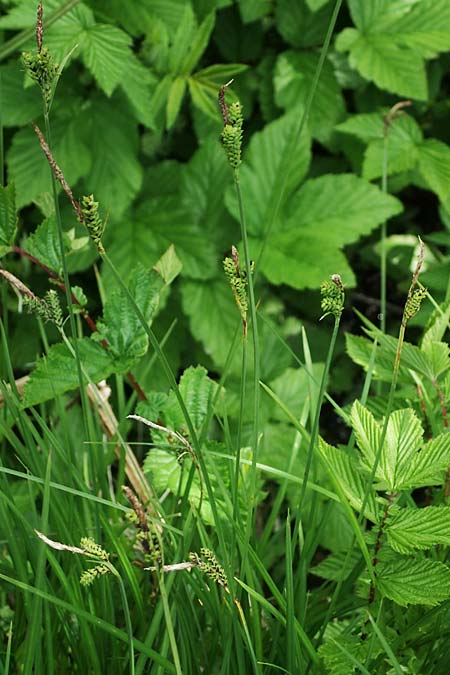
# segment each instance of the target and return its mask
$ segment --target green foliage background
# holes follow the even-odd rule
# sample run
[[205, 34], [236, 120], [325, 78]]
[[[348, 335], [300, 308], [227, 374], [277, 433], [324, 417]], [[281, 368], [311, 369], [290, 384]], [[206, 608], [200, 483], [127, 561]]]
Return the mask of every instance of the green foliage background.
[[[232, 90], [244, 103], [246, 145], [241, 180], [247, 213], [252, 257], [259, 260], [260, 278], [258, 293], [276, 321], [291, 314], [315, 322], [316, 311], [309, 310], [314, 295], [289, 291], [317, 288], [323, 278], [338, 271], [349, 289], [358, 283], [359, 292], [376, 301], [372, 268], [378, 265], [375, 231], [384, 220], [396, 217], [390, 227], [392, 300], [395, 304], [397, 282], [403, 279], [414, 248], [410, 234], [430, 235], [429, 282], [435, 292], [446, 293], [447, 258], [441, 259], [449, 235], [450, 155], [445, 82], [449, 68], [450, 8], [446, 0], [349, 2], [342, 9], [313, 102], [307, 128], [296, 144], [296, 130], [307, 99], [334, 3], [302, 0], [272, 2], [251, 0], [234, 3], [226, 0], [101, 2], [75, 2], [46, 32], [46, 43], [58, 61], [68, 58], [52, 110], [54, 153], [76, 195], [93, 192], [108, 220], [106, 243], [111, 257], [125, 279], [135, 264], [153, 265], [171, 243], [184, 266], [164, 315], [178, 317], [177, 333], [186, 337], [170, 340], [174, 367], [200, 360], [220, 373], [236, 323], [233, 301], [222, 278], [221, 261], [232, 243], [238, 243], [237, 208], [226, 161], [217, 139], [221, 124], [216, 100], [218, 88], [233, 77]], [[49, 171], [29, 122], [40, 118], [40, 94], [25, 75], [16, 54], [9, 54], [8, 38], [35, 25], [35, 9], [32, 2], [3, 2], [0, 23], [4, 44], [0, 51], [7, 176], [15, 184], [17, 204], [26, 216], [19, 222], [19, 235], [25, 249], [33, 248], [28, 223], [52, 216]], [[396, 197], [381, 194], [378, 186], [383, 167], [383, 113], [406, 96], [413, 100], [390, 129], [388, 165], [389, 189]], [[92, 262], [95, 254], [80, 243], [70, 254], [70, 270], [81, 274]], [[276, 223], [270, 223], [285, 167], [290, 173]], [[50, 0], [44, 5], [47, 17], [65, 3]], [[63, 217], [68, 230], [76, 225], [68, 206]], [[43, 261], [54, 269], [57, 263], [41, 250]], [[106, 290], [111, 281], [106, 270], [101, 276]], [[84, 277], [83, 284], [91, 297], [92, 282]], [[32, 35], [19, 48], [33, 48]]]

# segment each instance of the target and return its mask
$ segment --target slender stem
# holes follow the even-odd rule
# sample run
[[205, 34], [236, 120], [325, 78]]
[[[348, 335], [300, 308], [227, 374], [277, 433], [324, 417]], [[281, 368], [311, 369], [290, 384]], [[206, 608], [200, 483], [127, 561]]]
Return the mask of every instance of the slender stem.
[[[13, 37], [0, 48], [0, 62], [20, 48], [27, 42], [35, 36], [35, 25], [31, 28], [25, 29]], [[81, 0], [69, 0], [65, 4], [52, 13], [45, 22], [45, 27], [48, 28], [60, 18], [66, 14], [78, 4]]]
[[252, 530], [256, 495], [256, 469], [258, 449], [259, 429], [260, 387], [259, 383], [260, 379], [260, 356], [256, 306], [251, 262], [250, 257], [245, 214], [239, 178], [239, 171], [235, 170], [233, 174], [239, 210], [241, 233], [243, 244], [245, 265], [248, 282], [249, 306], [251, 320], [253, 352], [253, 364], [254, 368], [253, 377], [253, 443], [252, 462], [250, 476], [250, 495], [246, 526], [246, 540], [249, 542]]
[[319, 424], [321, 411], [330, 368], [336, 341], [340, 323], [340, 316], [336, 316], [334, 323], [333, 332], [331, 337], [325, 365], [320, 384], [319, 394], [316, 407], [309, 443], [301, 490], [296, 515], [296, 521], [294, 530], [293, 541], [295, 547], [296, 541], [298, 535], [304, 499], [306, 492], [315, 446], [317, 442]]
[[[86, 436], [90, 439], [90, 432], [88, 418], [88, 404], [83, 380], [81, 364], [77, 338], [77, 332], [72, 300], [72, 295], [64, 244], [63, 231], [56, 180], [53, 171], [50, 169], [52, 188], [57, 226], [58, 239], [62, 265], [63, 275], [71, 333], [76, 357], [77, 372], [78, 376]], [[47, 143], [51, 151], [52, 148], [51, 129], [48, 111], [46, 102], [44, 100], [44, 115]]]
[[[237, 425], [236, 442], [236, 458], [233, 489], [233, 521], [235, 522], [240, 514], [239, 503], [239, 481], [241, 469], [240, 460], [241, 460], [242, 430], [245, 406], [246, 386], [247, 356], [247, 336], [245, 335], [242, 341], [241, 383], [240, 386], [240, 399], [239, 416]], [[231, 550], [234, 551], [234, 545]]]
[[135, 660], [134, 649], [133, 632], [128, 601], [123, 581], [117, 570], [111, 565], [109, 567], [118, 581], [120, 590], [125, 618], [130, 654], [130, 675], [135, 675]]
[[[387, 250], [386, 246], [387, 232], [387, 224], [385, 220], [381, 225], [380, 248], [380, 328], [383, 333], [386, 333], [386, 312], [387, 294], [386, 289], [387, 267]], [[389, 127], [386, 123], [385, 128], [383, 142], [383, 160], [382, 171], [381, 188], [384, 193], [387, 193], [388, 167], [388, 151]]]

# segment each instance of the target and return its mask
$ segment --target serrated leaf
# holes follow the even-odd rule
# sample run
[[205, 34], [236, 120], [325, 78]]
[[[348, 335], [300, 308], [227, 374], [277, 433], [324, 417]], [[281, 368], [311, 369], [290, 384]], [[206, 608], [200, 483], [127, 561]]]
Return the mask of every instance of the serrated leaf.
[[[218, 386], [213, 380], [208, 377], [207, 370], [201, 366], [191, 367], [184, 371], [179, 383], [179, 391], [182, 397], [194, 427], [197, 433], [201, 431], [202, 426], [211, 405]], [[185, 428], [185, 419], [183, 413], [180, 408], [178, 401], [173, 391], [169, 393], [166, 405], [164, 409], [164, 417], [166, 425], [171, 429], [178, 430]]]
[[424, 0], [408, 2], [401, 0], [379, 0], [373, 3], [368, 3], [364, 0], [350, 0], [350, 8], [353, 19], [359, 30], [346, 29], [338, 36], [337, 49], [345, 51], [350, 50], [350, 63], [365, 77], [388, 91], [413, 98], [427, 99], [427, 85], [425, 76], [424, 59], [432, 58], [442, 51], [447, 51], [450, 47], [450, 7], [446, 0]]
[[[267, 226], [268, 215], [279, 192], [278, 178], [288, 152], [293, 152], [295, 158], [289, 175], [285, 193], [286, 200], [298, 186], [308, 170], [310, 159], [310, 141], [309, 136], [305, 131], [293, 149], [299, 122], [299, 114], [297, 110], [294, 114], [286, 115], [267, 125], [263, 131], [253, 134], [248, 149], [244, 154], [244, 162], [240, 170], [241, 189], [247, 203], [251, 204], [252, 208], [247, 210], [247, 224], [249, 232], [253, 235], [263, 235]], [[238, 206], [234, 190], [228, 190], [226, 197], [226, 204], [232, 214], [238, 219]]]
[[396, 410], [389, 418], [384, 446], [380, 459], [380, 469], [389, 488], [392, 492], [402, 489], [404, 481], [409, 475], [411, 461], [419, 449], [422, 443], [423, 430], [420, 422], [412, 409]]
[[[148, 337], [129, 299], [122, 289], [118, 288], [112, 292], [105, 304], [102, 320], [97, 323], [98, 333], [94, 335], [98, 339], [106, 340], [113, 355], [123, 372], [129, 370], [136, 361], [146, 353], [148, 346]], [[129, 284], [129, 289], [131, 294], [144, 316], [147, 322], [150, 322], [157, 308], [161, 291], [164, 285], [164, 279], [154, 270], [147, 270], [139, 264], [133, 269]]]
[[443, 433], [426, 443], [423, 447], [413, 458], [410, 466], [403, 478], [402, 485], [402, 489], [412, 489], [434, 485], [443, 484], [446, 471], [450, 465], [450, 438], [448, 433]]
[[130, 115], [128, 107], [121, 100], [115, 96], [110, 100], [100, 96], [92, 98], [89, 106], [84, 114], [84, 127], [93, 159], [92, 166], [86, 177], [86, 184], [89, 190], [88, 194], [93, 193], [105, 211], [110, 211], [115, 220], [120, 217], [136, 195], [141, 185], [142, 179], [142, 167], [137, 159], [138, 143], [138, 133], [137, 124]]
[[399, 95], [421, 100], [426, 100], [428, 95], [426, 76], [424, 63], [421, 57], [413, 51], [396, 45], [390, 36], [373, 34], [364, 36], [360, 35], [358, 39], [353, 42], [349, 59], [350, 65], [358, 70], [363, 77], [370, 81], [374, 81], [378, 87]]
[[[423, 139], [421, 129], [415, 120], [408, 115], [403, 114], [392, 121], [388, 131], [387, 144], [387, 175], [391, 175], [412, 169], [416, 166], [420, 156], [420, 145]], [[381, 177], [384, 169], [384, 140], [372, 140], [368, 145], [364, 156], [363, 171], [363, 176], [368, 180]]]
[[440, 200], [443, 202], [450, 196], [450, 147], [444, 143], [435, 139], [427, 139], [419, 148], [419, 169], [426, 182], [432, 191], [436, 193]]
[[396, 513], [389, 516], [385, 528], [389, 544], [396, 551], [403, 554], [411, 553], [416, 549], [428, 549], [437, 544], [450, 545], [450, 507], [440, 507], [431, 506], [420, 509], [414, 508], [402, 508]]
[[107, 24], [96, 24], [83, 32], [82, 53], [84, 62], [106, 95], [110, 96], [122, 79], [126, 71], [127, 63], [127, 58], [130, 54], [131, 39], [125, 32], [118, 28]]
[[364, 463], [367, 469], [371, 470], [375, 462], [381, 441], [381, 428], [370, 411], [366, 408], [356, 399], [351, 410], [350, 421], [356, 437], [359, 449], [364, 454]]
[[237, 329], [239, 328], [240, 318], [231, 292], [224, 278], [203, 283], [192, 281], [184, 281], [181, 287], [181, 291], [183, 310], [188, 317], [192, 334], [203, 346], [206, 352], [214, 361], [217, 365], [224, 366]]
[[[275, 99], [277, 104], [286, 110], [291, 110], [299, 105], [306, 105], [307, 99], [313, 83], [320, 55], [314, 53], [289, 51], [283, 53], [278, 57], [275, 68], [274, 79]], [[331, 63], [326, 61], [323, 66], [320, 78], [313, 99], [308, 124], [312, 136], [322, 142], [326, 142], [329, 138], [336, 123], [343, 117], [345, 108], [341, 90], [336, 80]]]
[[344, 245], [355, 242], [385, 220], [399, 213], [402, 209], [401, 203], [389, 195], [382, 193], [379, 189], [354, 175], [343, 174], [339, 175], [327, 175], [310, 180], [301, 187], [289, 204], [283, 230], [271, 237], [261, 264], [263, 272], [272, 283], [278, 284], [285, 283], [295, 288], [318, 287], [325, 276], [338, 272], [348, 286], [354, 284], [354, 277], [341, 250]]
[[29, 235], [26, 240], [25, 246], [25, 250], [39, 260], [48, 267], [59, 275], [62, 270], [62, 262], [58, 236], [57, 225], [54, 216], [45, 219], [36, 229], [35, 232]]
[[[365, 478], [362, 474], [354, 457], [350, 456], [326, 443], [320, 438], [319, 448], [321, 454], [325, 457], [329, 470], [333, 471], [334, 476], [338, 479], [342, 489], [349, 502], [355, 510], [360, 511], [362, 507], [366, 490], [366, 485]], [[376, 496], [374, 491], [370, 489], [364, 512], [365, 517], [374, 523], [378, 522], [378, 517], [379, 509], [376, 502]]]
[[[65, 344], [61, 343], [50, 347], [46, 355], [38, 360], [35, 370], [31, 373], [24, 390], [23, 407], [33, 406], [51, 399], [68, 391], [75, 389], [79, 386], [78, 372], [75, 359]], [[78, 349], [82, 368], [87, 374], [92, 382], [96, 383], [112, 374], [116, 369], [112, 356], [99, 344], [88, 338], [77, 339]], [[82, 380], [87, 383], [86, 377]]]
[[401, 606], [414, 605], [422, 605], [435, 606], [450, 596], [450, 569], [442, 563], [424, 559], [407, 558], [392, 564], [385, 564], [380, 562], [377, 568], [377, 586], [381, 593]]
[[11, 184], [4, 187], [0, 185], [0, 256], [1, 256], [10, 251], [12, 245], [13, 245], [17, 229], [17, 217], [15, 201], [15, 191], [14, 184]]

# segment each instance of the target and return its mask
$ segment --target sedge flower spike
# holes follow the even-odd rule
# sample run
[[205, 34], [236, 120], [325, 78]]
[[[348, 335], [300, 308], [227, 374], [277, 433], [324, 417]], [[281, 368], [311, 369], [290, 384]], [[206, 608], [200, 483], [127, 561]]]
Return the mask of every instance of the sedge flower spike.
[[331, 314], [337, 318], [341, 317], [344, 305], [344, 286], [340, 277], [337, 273], [331, 276], [330, 280], [325, 281], [320, 285], [322, 298], [321, 303], [321, 308], [324, 313], [321, 318], [322, 319], [326, 316]]
[[241, 161], [241, 157], [243, 130], [243, 118], [242, 107], [239, 101], [237, 101], [228, 106], [225, 100], [225, 90], [231, 82], [220, 88], [218, 97], [219, 105], [224, 122], [224, 126], [221, 135], [221, 141], [228, 159], [230, 166], [235, 170], [239, 168]]

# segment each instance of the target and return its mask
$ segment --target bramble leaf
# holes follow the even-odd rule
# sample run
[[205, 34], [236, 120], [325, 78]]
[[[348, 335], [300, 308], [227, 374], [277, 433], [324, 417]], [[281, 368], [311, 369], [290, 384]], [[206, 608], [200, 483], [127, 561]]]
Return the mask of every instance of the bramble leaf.
[[409, 557], [392, 563], [384, 563], [380, 562], [377, 568], [377, 586], [381, 593], [401, 606], [414, 605], [423, 605], [434, 606], [447, 599], [450, 595], [450, 570], [447, 566], [440, 562]]
[[413, 508], [402, 508], [397, 513], [390, 515], [386, 523], [386, 531], [389, 544], [396, 551], [403, 554], [411, 553], [416, 549], [428, 549], [437, 544], [450, 545], [450, 507], [440, 507], [430, 506], [421, 509]]
[[[31, 373], [24, 390], [23, 407], [33, 406], [51, 399], [68, 391], [78, 388], [79, 384], [77, 365], [74, 357], [65, 344], [60, 343], [50, 347], [47, 354], [38, 360], [35, 370]], [[103, 346], [88, 338], [78, 339], [78, 350], [83, 371], [87, 373], [90, 380], [95, 383], [106, 378], [116, 370], [113, 358]], [[87, 380], [83, 375], [83, 381], [87, 384]]]

